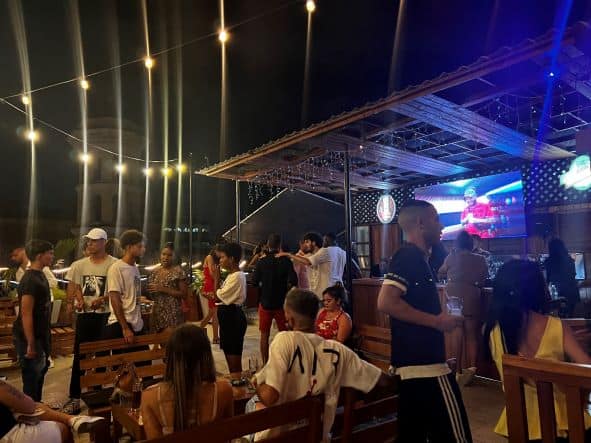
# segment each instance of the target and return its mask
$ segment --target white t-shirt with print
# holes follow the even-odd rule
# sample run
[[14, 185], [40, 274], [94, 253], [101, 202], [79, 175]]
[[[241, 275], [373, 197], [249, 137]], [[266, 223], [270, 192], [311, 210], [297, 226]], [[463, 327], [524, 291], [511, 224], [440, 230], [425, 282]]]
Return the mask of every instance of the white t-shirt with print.
[[322, 299], [322, 292], [327, 288], [334, 285], [338, 282], [342, 282], [346, 261], [346, 252], [337, 246], [330, 246], [321, 248], [311, 256], [307, 257], [311, 264], [318, 267], [318, 275], [314, 285], [310, 284], [311, 290], [317, 295], [319, 299]]
[[[88, 257], [83, 258], [72, 263], [66, 275], [67, 280], [80, 286], [81, 291], [86, 309], [91, 311], [91, 303], [99, 297], [106, 295], [105, 290], [108, 270], [112, 264], [118, 260], [108, 254], [101, 263], [95, 263]], [[108, 312], [108, 308], [105, 303], [101, 308], [97, 309], [96, 312]]]
[[[125, 318], [135, 332], [141, 331], [143, 327], [143, 321], [139, 302], [139, 298], [141, 294], [141, 283], [139, 269], [134, 265], [130, 265], [122, 260], [118, 260], [110, 266], [107, 275], [107, 284], [106, 289], [107, 293], [112, 292], [116, 292], [120, 293], [122, 307]], [[116, 323], [118, 321], [113, 310], [111, 301], [109, 298], [109, 308], [111, 312], [108, 321], [109, 325]]]
[[[271, 344], [268, 362], [256, 376], [258, 385], [264, 383], [273, 388], [279, 393], [277, 404], [281, 404], [299, 399], [309, 395], [325, 394], [325, 401], [323, 433], [325, 440], [334, 421], [337, 405], [339, 392], [342, 387], [350, 387], [367, 393], [376, 385], [382, 373], [380, 369], [362, 360], [351, 350], [337, 341], [324, 339], [316, 334], [296, 331], [285, 331], [277, 334]], [[263, 437], [257, 433], [257, 438]]]

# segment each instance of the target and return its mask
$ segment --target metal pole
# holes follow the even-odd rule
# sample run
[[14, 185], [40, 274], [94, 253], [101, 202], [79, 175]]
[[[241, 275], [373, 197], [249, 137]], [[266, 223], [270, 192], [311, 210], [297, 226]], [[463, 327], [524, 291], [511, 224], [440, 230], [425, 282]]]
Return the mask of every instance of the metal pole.
[[236, 213], [236, 243], [240, 244], [240, 219], [241, 221], [240, 212], [240, 182], [236, 179], [235, 186], [235, 195], [236, 205], [235, 209]]
[[[344, 192], [345, 214], [345, 231], [346, 253], [347, 260], [346, 265], [348, 270], [347, 275], [346, 288], [350, 291], [352, 291], [352, 217], [351, 198], [350, 179], [350, 165], [349, 146], [347, 145], [345, 149], [344, 170]], [[349, 297], [349, 305], [352, 310], [352, 297]]]
[[193, 280], [192, 266], [193, 262], [193, 194], [193, 179], [192, 179], [194, 172], [192, 168], [192, 151], [189, 154], [189, 212], [189, 270], [189, 285]]

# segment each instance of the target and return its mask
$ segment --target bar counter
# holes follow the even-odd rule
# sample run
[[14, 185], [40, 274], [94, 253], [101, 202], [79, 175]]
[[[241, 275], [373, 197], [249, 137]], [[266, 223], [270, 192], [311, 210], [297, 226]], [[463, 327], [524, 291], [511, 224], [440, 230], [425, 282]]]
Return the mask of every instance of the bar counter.
[[[390, 330], [389, 316], [377, 310], [377, 299], [383, 280], [382, 278], [363, 278], [353, 280], [352, 303], [353, 310], [352, 317], [354, 326], [361, 336], [362, 342], [376, 337], [365, 337], [366, 331], [373, 330], [377, 328]], [[465, 366], [458, 351], [464, 344], [462, 328], [456, 328], [455, 330], [444, 334], [445, 338], [446, 358], [457, 358], [458, 368]], [[479, 374], [496, 379], [500, 378], [493, 366], [486, 364], [479, 359], [477, 364]], [[492, 292], [492, 288], [482, 288], [481, 309], [483, 322]], [[441, 307], [446, 310], [446, 296], [445, 285], [437, 284]], [[389, 359], [389, 355], [375, 356]]]

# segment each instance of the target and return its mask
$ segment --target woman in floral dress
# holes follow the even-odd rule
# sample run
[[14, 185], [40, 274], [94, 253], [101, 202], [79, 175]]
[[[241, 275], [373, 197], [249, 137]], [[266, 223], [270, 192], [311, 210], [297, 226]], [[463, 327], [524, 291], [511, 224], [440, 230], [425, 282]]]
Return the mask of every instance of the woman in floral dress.
[[186, 275], [180, 266], [173, 264], [174, 249], [172, 244], [168, 243], [161, 251], [160, 264], [149, 276], [148, 290], [153, 301], [152, 315], [150, 321], [150, 332], [160, 332], [166, 329], [173, 329], [184, 322], [181, 306], [181, 301], [187, 294], [188, 289]]

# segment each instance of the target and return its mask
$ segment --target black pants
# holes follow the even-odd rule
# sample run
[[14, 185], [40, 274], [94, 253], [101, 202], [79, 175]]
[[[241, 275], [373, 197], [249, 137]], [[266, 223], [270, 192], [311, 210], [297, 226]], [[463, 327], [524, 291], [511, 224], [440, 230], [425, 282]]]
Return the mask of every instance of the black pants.
[[96, 341], [102, 339], [103, 329], [106, 325], [108, 319], [109, 313], [81, 313], [77, 315], [76, 324], [76, 332], [74, 346], [74, 354], [72, 366], [70, 386], [69, 394], [70, 398], [74, 398], [79, 399], [81, 394], [80, 379], [81, 374], [80, 367], [80, 354], [79, 356], [80, 343]]
[[247, 327], [247, 323], [246, 318], [241, 306], [234, 304], [229, 305], [222, 305], [218, 306], [217, 314], [219, 323], [220, 347], [226, 355], [242, 355], [244, 339]]
[[[110, 339], [123, 338], [123, 332], [121, 326], [119, 322], [116, 322], [110, 325], [106, 325], [103, 330], [103, 339]], [[114, 350], [112, 352], [113, 355], [131, 352], [144, 351], [150, 348], [147, 346], [139, 346], [131, 348]], [[128, 322], [128, 327], [133, 331], [135, 336], [143, 335], [144, 331], [142, 330], [137, 332], [132, 330], [133, 329]], [[136, 362], [135, 365], [138, 366], [145, 366], [151, 364], [151, 360], [147, 362]]]
[[409, 379], [400, 382], [399, 412], [398, 416], [399, 426], [399, 436], [396, 443], [440, 443], [473, 442], [466, 413], [459, 388], [453, 374], [449, 374], [440, 377]]

